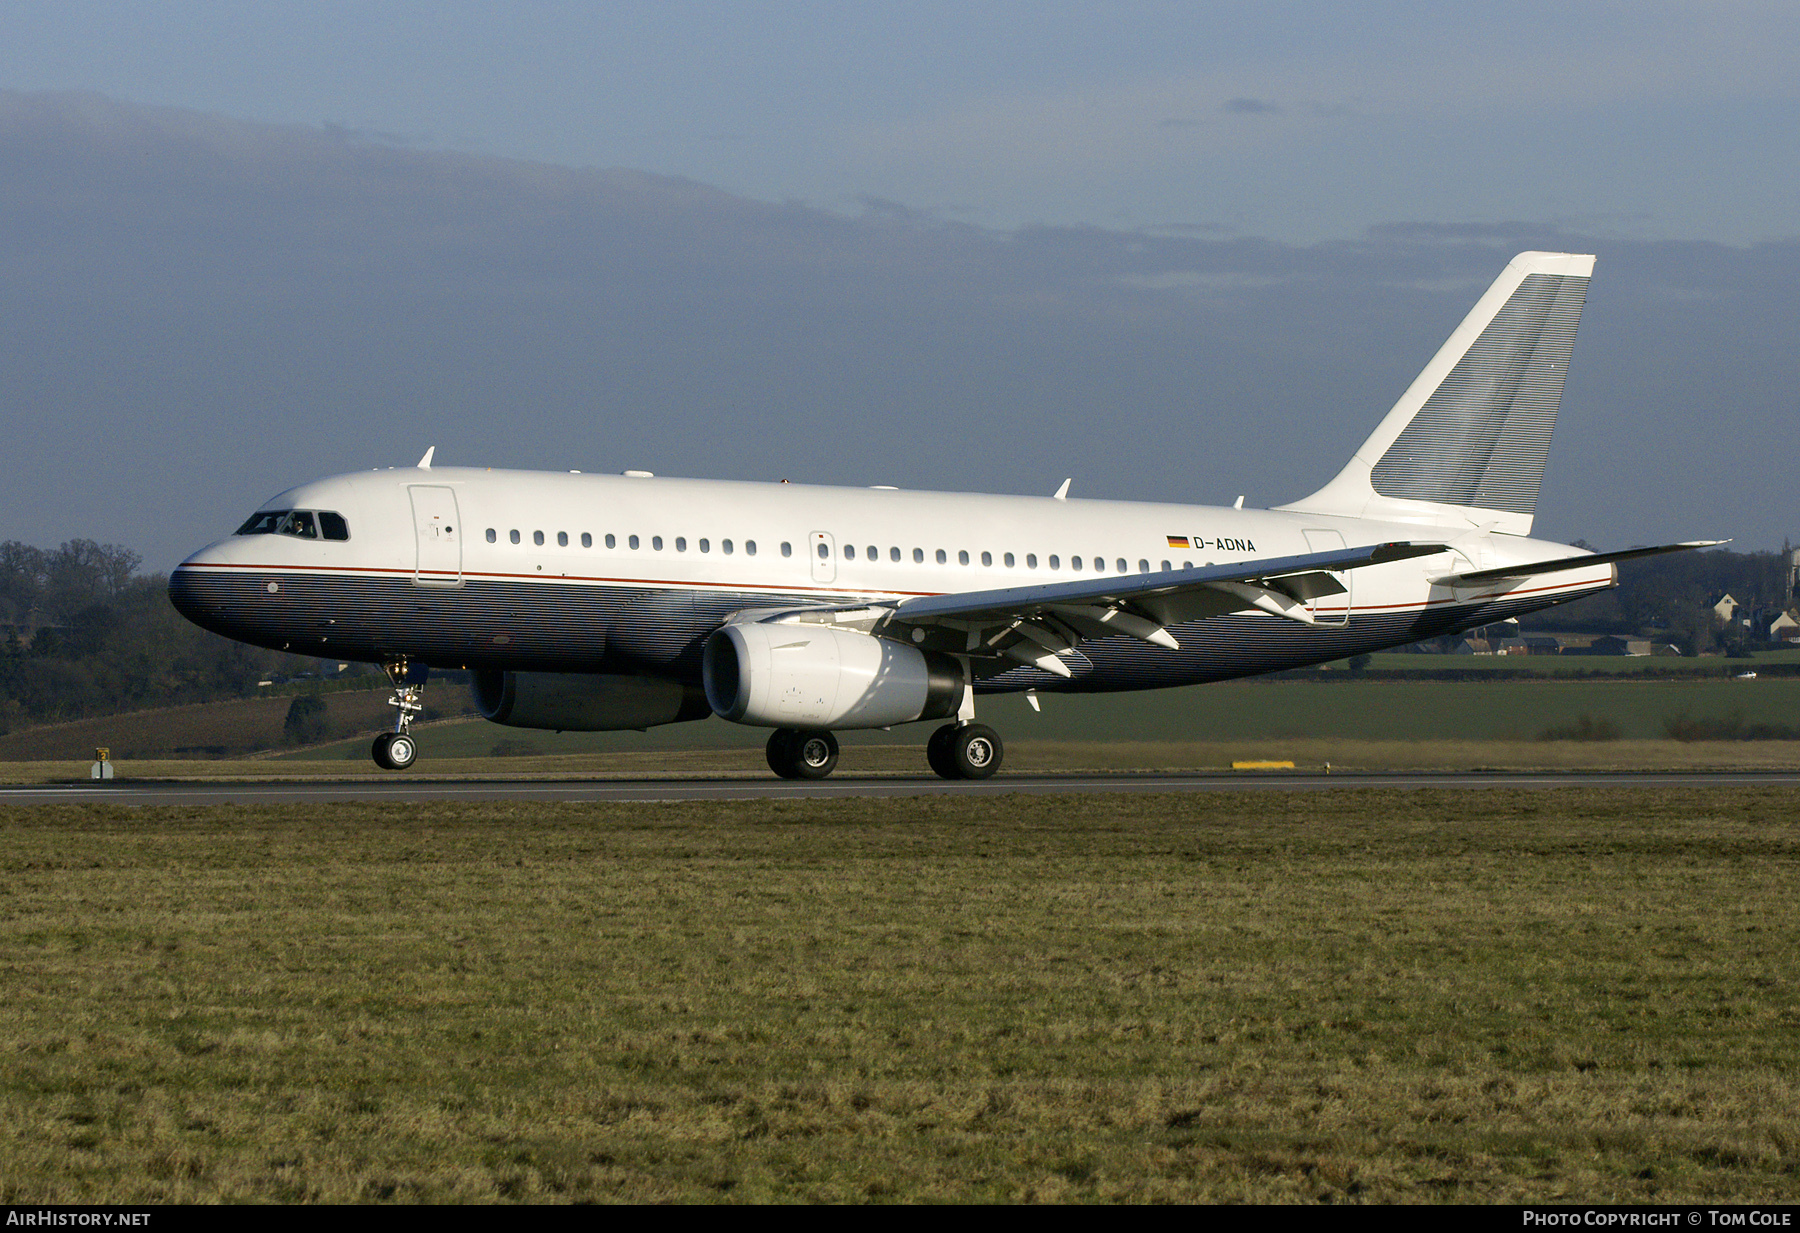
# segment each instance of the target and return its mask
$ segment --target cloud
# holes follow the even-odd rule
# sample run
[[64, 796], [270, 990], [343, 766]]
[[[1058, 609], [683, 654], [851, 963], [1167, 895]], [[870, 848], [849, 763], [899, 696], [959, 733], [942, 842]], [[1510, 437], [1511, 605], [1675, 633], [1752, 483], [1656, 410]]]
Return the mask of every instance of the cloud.
[[0, 94], [0, 229], [11, 242], [0, 251], [0, 413], [12, 430], [0, 469], [2, 535], [48, 545], [79, 537], [122, 543], [164, 568], [276, 491], [320, 473], [410, 463], [430, 444], [450, 463], [1039, 492], [1068, 473], [1093, 496], [1267, 504], [1300, 497], [1334, 473], [1515, 250], [1560, 247], [1601, 253], [1540, 509], [1544, 533], [1610, 545], [1713, 534], [1770, 547], [1788, 533], [1781, 507], [1762, 498], [1787, 483], [1778, 451], [1742, 448], [1792, 417], [1791, 285], [1800, 280], [1800, 243], [1737, 247], [1604, 239], [1523, 223], [1394, 223], [1333, 244], [1291, 245], [1193, 222], [1138, 229], [1056, 226], [992, 230], [873, 195], [851, 216], [792, 202], [753, 202], [690, 180], [623, 169], [583, 169], [346, 140], [323, 129], [257, 125], [82, 96]]

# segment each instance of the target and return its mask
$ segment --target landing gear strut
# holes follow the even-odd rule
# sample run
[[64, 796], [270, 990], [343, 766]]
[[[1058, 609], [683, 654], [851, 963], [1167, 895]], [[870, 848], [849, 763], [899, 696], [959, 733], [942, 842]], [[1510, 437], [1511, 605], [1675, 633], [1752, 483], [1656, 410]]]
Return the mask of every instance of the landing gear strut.
[[415, 762], [418, 750], [415, 739], [410, 735], [409, 728], [414, 716], [423, 710], [422, 695], [428, 672], [427, 665], [399, 661], [385, 664], [384, 668], [395, 688], [395, 693], [388, 704], [397, 708], [394, 731], [380, 735], [374, 740], [371, 750], [372, 759], [379, 768], [390, 770], [405, 770]]
[[766, 753], [768, 764], [777, 775], [787, 779], [824, 779], [835, 767], [840, 752], [836, 738], [829, 731], [805, 731], [790, 729], [776, 729], [767, 742]]
[[945, 779], [981, 780], [993, 776], [1002, 764], [1004, 753], [1003, 743], [995, 731], [983, 725], [972, 723], [955, 723], [945, 725], [933, 733], [927, 744], [927, 760], [933, 771]]

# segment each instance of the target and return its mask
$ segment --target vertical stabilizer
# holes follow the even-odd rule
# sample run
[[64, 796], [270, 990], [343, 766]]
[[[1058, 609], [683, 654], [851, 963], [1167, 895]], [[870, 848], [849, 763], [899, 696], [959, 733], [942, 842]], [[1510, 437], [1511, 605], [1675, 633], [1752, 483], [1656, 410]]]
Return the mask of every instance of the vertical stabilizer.
[[1529, 534], [1577, 325], [1595, 258], [1591, 255], [1526, 252], [1515, 257], [1336, 478], [1312, 496], [1278, 509], [1444, 526], [1490, 526], [1501, 533]]

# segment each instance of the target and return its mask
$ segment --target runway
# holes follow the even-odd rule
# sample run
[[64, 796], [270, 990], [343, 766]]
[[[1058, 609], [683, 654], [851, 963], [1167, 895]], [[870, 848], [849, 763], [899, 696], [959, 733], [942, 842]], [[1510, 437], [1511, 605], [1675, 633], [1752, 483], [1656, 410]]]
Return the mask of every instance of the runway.
[[416, 779], [227, 782], [113, 781], [0, 787], [0, 805], [106, 804], [128, 806], [192, 806], [374, 801], [648, 802], [1028, 795], [1292, 791], [1329, 792], [1356, 789], [1487, 789], [1800, 787], [1800, 772], [1684, 773], [1651, 772], [1485, 773], [1220, 773], [1211, 774], [1005, 775], [981, 782], [946, 781], [934, 778], [847, 777], [811, 782], [753, 779], [614, 780], [440, 780]]

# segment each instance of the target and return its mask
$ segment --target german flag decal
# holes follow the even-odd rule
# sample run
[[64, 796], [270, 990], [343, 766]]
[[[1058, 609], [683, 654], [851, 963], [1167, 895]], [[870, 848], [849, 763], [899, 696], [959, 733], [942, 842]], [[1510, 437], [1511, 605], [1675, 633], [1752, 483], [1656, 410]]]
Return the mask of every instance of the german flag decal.
[[1169, 535], [1167, 538], [1167, 546], [1171, 548], [1180, 548], [1185, 549], [1190, 547], [1189, 537], [1181, 536]]

